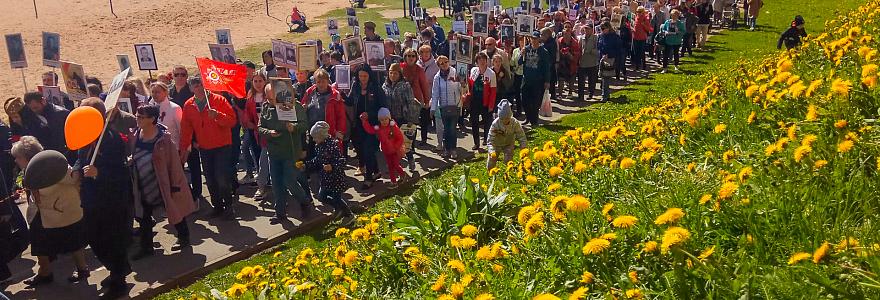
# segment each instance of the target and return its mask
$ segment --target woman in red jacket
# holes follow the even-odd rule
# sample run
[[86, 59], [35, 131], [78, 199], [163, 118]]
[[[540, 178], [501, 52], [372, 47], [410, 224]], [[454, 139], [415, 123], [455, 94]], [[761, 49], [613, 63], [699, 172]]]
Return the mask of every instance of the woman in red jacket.
[[470, 118], [474, 143], [472, 150], [480, 150], [480, 142], [482, 139], [480, 133], [480, 118], [482, 118], [484, 133], [489, 131], [489, 127], [493, 121], [492, 112], [495, 106], [497, 83], [495, 74], [488, 65], [488, 55], [484, 52], [479, 52], [476, 57], [477, 66], [472, 68], [468, 80], [470, 89], [468, 94]]
[[418, 55], [415, 49], [409, 48], [404, 53], [404, 61], [401, 65], [403, 72], [403, 78], [409, 83], [412, 88], [414, 97], [423, 105], [419, 116], [421, 131], [422, 142], [427, 144], [427, 137], [431, 122], [430, 115], [430, 93], [424, 69], [417, 65]]
[[245, 105], [245, 111], [241, 122], [243, 127], [247, 129], [249, 133], [253, 134], [253, 137], [260, 147], [261, 151], [258, 160], [257, 173], [256, 180], [258, 188], [254, 195], [255, 200], [263, 200], [268, 191], [269, 174], [268, 163], [268, 151], [265, 138], [264, 140], [258, 132], [258, 126], [260, 111], [265, 100], [265, 89], [267, 82], [265, 73], [261, 72], [256, 72], [252, 79], [252, 88], [248, 92], [247, 99]]
[[575, 81], [579, 64], [580, 56], [581, 52], [580, 48], [580, 44], [574, 35], [572, 22], [566, 21], [563, 26], [562, 36], [558, 38], [557, 42], [560, 50], [560, 65], [557, 71], [559, 75], [560, 91], [561, 92], [563, 86], [567, 86], [569, 94], [573, 94], [576, 92]]
[[[347, 131], [347, 121], [345, 104], [339, 91], [330, 84], [330, 75], [325, 69], [318, 69], [313, 76], [315, 84], [306, 90], [303, 97], [300, 102], [306, 108], [309, 122], [309, 128], [319, 121], [324, 121], [329, 124], [329, 134], [338, 140], [340, 149], [342, 149], [342, 142]], [[313, 148], [314, 144], [310, 141], [308, 149]]]
[[639, 6], [636, 10], [636, 17], [634, 23], [632, 35], [633, 37], [633, 52], [632, 63], [635, 69], [647, 70], [646, 55], [645, 55], [647, 40], [648, 36], [653, 32], [653, 28], [648, 17], [648, 15], [644, 7]]

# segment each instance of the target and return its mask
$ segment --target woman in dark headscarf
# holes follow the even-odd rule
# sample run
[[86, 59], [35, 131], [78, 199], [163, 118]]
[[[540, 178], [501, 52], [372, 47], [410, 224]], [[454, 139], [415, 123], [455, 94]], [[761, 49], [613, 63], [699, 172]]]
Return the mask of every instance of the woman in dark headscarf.
[[[362, 64], [356, 71], [357, 80], [353, 82], [352, 87], [347, 100], [349, 105], [354, 107], [355, 116], [359, 116], [362, 113], [366, 112], [368, 116], [368, 122], [372, 125], [378, 125], [378, 110], [382, 107], [386, 107], [385, 92], [381, 89], [376, 75], [367, 64]], [[378, 149], [379, 143], [375, 135], [371, 135], [366, 133], [360, 122], [354, 122], [353, 134], [352, 139], [359, 158], [359, 168], [364, 169], [364, 182], [360, 189], [367, 189], [371, 188], [379, 172], [375, 153]]]

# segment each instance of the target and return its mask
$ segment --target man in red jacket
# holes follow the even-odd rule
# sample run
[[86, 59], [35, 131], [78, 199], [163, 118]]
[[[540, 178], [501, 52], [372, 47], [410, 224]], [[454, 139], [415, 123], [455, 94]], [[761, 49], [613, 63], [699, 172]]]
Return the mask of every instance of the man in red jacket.
[[[200, 75], [194, 75], [188, 79], [188, 85], [194, 96], [186, 101], [183, 108], [183, 116], [181, 122], [180, 150], [182, 159], [188, 157], [189, 152], [195, 150], [199, 151], [213, 208], [213, 216], [219, 216], [224, 214], [228, 218], [234, 218], [235, 214], [234, 205], [236, 201], [233, 186], [232, 178], [228, 173], [228, 165], [235, 163], [232, 159], [238, 156], [233, 153], [231, 130], [237, 121], [236, 115], [228, 101], [221, 96], [205, 91]], [[196, 144], [192, 143], [194, 135]]]

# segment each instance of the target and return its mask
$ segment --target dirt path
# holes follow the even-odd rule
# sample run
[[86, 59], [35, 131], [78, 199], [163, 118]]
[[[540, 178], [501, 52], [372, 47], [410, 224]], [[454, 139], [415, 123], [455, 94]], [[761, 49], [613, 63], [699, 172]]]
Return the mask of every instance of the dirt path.
[[[194, 57], [211, 55], [206, 44], [215, 42], [214, 30], [218, 28], [231, 28], [231, 41], [237, 49], [268, 40], [288, 31], [284, 21], [294, 2], [286, 0], [269, 0], [271, 17], [266, 15], [265, 1], [255, 0], [230, 0], [218, 1], [196, 0], [114, 0], [114, 8], [118, 18], [111, 15], [108, 0], [36, 0], [40, 18], [35, 19], [33, 1], [4, 1], [0, 14], [0, 25], [3, 34], [22, 32], [29, 68], [25, 69], [28, 86], [32, 91], [40, 81], [40, 74], [52, 68], [42, 66], [41, 31], [59, 32], [61, 36], [61, 59], [83, 64], [86, 73], [107, 82], [119, 71], [115, 54], [128, 54], [131, 60], [135, 59], [133, 43], [153, 43], [160, 70], [166, 71], [175, 64], [194, 65]], [[10, 96], [22, 96], [23, 86], [20, 70], [9, 67], [4, 41], [0, 55], [0, 102]], [[333, 9], [348, 6], [349, 2], [345, 0], [296, 0], [297, 5], [311, 20]]]

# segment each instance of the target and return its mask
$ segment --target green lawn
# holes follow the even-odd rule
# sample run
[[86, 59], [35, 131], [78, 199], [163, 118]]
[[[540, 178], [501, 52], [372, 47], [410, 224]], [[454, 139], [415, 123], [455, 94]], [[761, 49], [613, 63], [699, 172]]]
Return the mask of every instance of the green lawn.
[[[709, 73], [736, 70], [744, 61], [759, 58], [766, 54], [774, 52], [778, 36], [788, 25], [794, 15], [801, 14], [807, 20], [807, 32], [818, 32], [823, 30], [825, 20], [836, 17], [839, 13], [852, 10], [864, 1], [843, 0], [839, 1], [811, 1], [801, 2], [796, 5], [780, 2], [767, 2], [758, 20], [760, 30], [753, 32], [742, 30], [726, 30], [712, 37], [709, 43], [709, 50], [684, 59], [681, 73], [671, 74], [657, 74], [631, 85], [613, 96], [626, 98], [626, 103], [617, 103], [593, 105], [584, 111], [567, 116], [559, 122], [529, 132], [530, 143], [533, 147], [550, 140], [555, 140], [568, 130], [578, 127], [589, 129], [609, 124], [619, 117], [634, 114], [644, 107], [655, 104], [662, 99], [679, 95], [688, 89], [701, 88], [710, 79], [703, 75]], [[275, 249], [223, 268], [209, 275], [188, 287], [161, 295], [157, 299], [189, 298], [193, 293], [206, 292], [211, 288], [223, 290], [235, 282], [235, 275], [243, 266], [265, 265], [278, 260], [272, 256], [277, 251], [283, 251], [282, 258], [286, 260], [305, 247], [320, 249], [329, 245], [331, 233], [320, 231], [305, 236], [294, 238]], [[484, 162], [480, 160], [474, 162], [456, 165], [437, 178], [427, 179], [426, 183], [433, 186], [446, 186], [457, 180], [468, 166], [475, 169], [483, 168]], [[381, 17], [377, 9], [358, 10], [360, 22], [371, 20], [379, 24], [391, 21]], [[371, 209], [369, 213], [397, 211], [396, 202], [386, 200]], [[263, 49], [268, 48], [268, 43], [247, 48], [242, 52], [246, 58], [255, 59]], [[401, 4], [397, 1], [368, 2], [368, 6], [386, 6], [380, 9], [399, 9]], [[414, 31], [414, 25], [411, 21], [400, 19], [401, 32]], [[320, 18], [344, 16], [344, 8]], [[654, 295], [658, 297], [672, 297], [672, 295]], [[692, 182], [682, 182], [683, 185], [692, 185]], [[513, 1], [505, 1], [505, 4], [512, 5]], [[440, 21], [448, 26], [449, 20]], [[326, 32], [321, 32], [319, 36], [325, 36]], [[309, 35], [319, 34], [310, 32]]]

